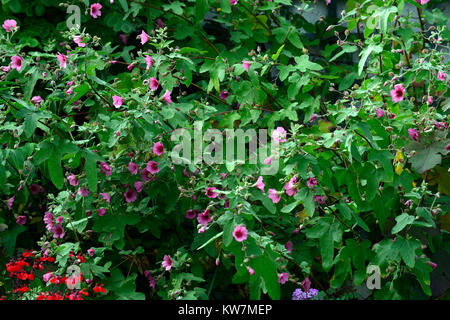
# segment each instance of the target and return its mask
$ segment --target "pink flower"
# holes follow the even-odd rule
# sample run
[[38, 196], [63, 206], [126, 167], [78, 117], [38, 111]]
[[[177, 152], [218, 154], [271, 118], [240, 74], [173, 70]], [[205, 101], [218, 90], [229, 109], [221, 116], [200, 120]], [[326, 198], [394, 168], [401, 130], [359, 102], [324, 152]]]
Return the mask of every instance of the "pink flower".
[[150, 80], [149, 87], [152, 91], [156, 91], [157, 90], [159, 86], [159, 82], [158, 81], [155, 77], [151, 77]]
[[57, 60], [58, 60], [60, 64], [60, 68], [66, 68], [67, 64], [67, 57], [64, 55], [58, 52], [57, 56]]
[[16, 220], [16, 223], [19, 225], [24, 225], [26, 223], [27, 219], [27, 217], [22, 215], [20, 216], [18, 216]]
[[285, 129], [281, 127], [277, 127], [272, 133], [272, 138], [276, 143], [285, 142], [286, 142], [286, 133]]
[[150, 177], [150, 172], [146, 169], [148, 168], [144, 168], [141, 172], [141, 177], [142, 181], [147, 181], [152, 179], [151, 175]]
[[153, 151], [156, 155], [161, 156], [164, 152], [164, 146], [161, 142], [157, 142], [157, 144], [156, 142], [153, 148]]
[[5, 20], [2, 26], [6, 31], [7, 32], [11, 32], [12, 30], [10, 29], [15, 29], [17, 26], [17, 22], [15, 20], [11, 19], [6, 19], [8, 20]]
[[9, 64], [8, 66], [2, 66], [1, 68], [3, 72], [9, 72], [10, 68]]
[[267, 157], [264, 161], [265, 164], [267, 165], [271, 165], [272, 161], [272, 158], [271, 157]]
[[229, 97], [229, 93], [226, 91], [221, 91], [219, 96], [220, 96], [221, 99], [225, 100]]
[[392, 99], [393, 102], [396, 103], [403, 100], [405, 91], [402, 84], [396, 84], [394, 87], [394, 89], [390, 91], [390, 92]]
[[417, 131], [415, 129], [409, 128], [408, 130], [408, 134], [411, 140], [419, 141], [418, 140], [418, 135], [419, 135]]
[[39, 106], [40, 108], [40, 103], [44, 100], [39, 96], [34, 96], [31, 98], [31, 102], [35, 105]]
[[430, 105], [433, 103], [433, 97], [432, 96], [428, 96], [427, 99], [427, 104]]
[[77, 186], [79, 183], [79, 181], [74, 174], [70, 174], [67, 178], [70, 184], [70, 185], [75, 186]]
[[211, 220], [211, 219], [208, 208], [203, 212], [198, 214], [197, 219], [198, 222], [202, 225], [206, 226]]
[[242, 64], [243, 68], [248, 72], [250, 67], [250, 63], [248, 61], [244, 60]]
[[279, 196], [276, 189], [270, 189], [268, 190], [269, 196], [269, 197], [273, 202], [274, 203], [278, 203], [280, 201], [281, 197], [280, 194]]
[[238, 0], [229, 0], [231, 6], [232, 5], [233, 6], [237, 4]]
[[251, 267], [247, 267], [247, 269], [250, 275], [254, 275], [255, 273], [255, 272]]
[[125, 199], [127, 203], [130, 203], [136, 201], [137, 197], [137, 192], [131, 188], [124, 192]]
[[171, 96], [171, 92], [168, 90], [166, 90], [164, 95], [163, 98], [166, 103], [170, 106], [171, 102], [172, 104]]
[[146, 55], [145, 58], [146, 66], [146, 70], [150, 70], [148, 69], [152, 66], [153, 62], [153, 59], [148, 55]]
[[417, 3], [423, 5], [429, 2], [429, 0], [415, 0], [416, 2]]
[[12, 69], [17, 69], [15, 70], [20, 71], [23, 65], [23, 59], [21, 57], [17, 56], [13, 56], [12, 58], [11, 56], [11, 63], [10, 65]]
[[95, 252], [96, 251], [92, 248], [90, 249], [88, 249], [87, 252], [90, 256], [94, 256]]
[[113, 95], [113, 105], [117, 108], [118, 108], [123, 105], [123, 98], [119, 97], [120, 96]]
[[322, 195], [314, 195], [314, 199], [313, 197], [314, 202], [321, 204], [324, 204], [325, 203], [324, 198]]
[[124, 34], [120, 34], [119, 36], [124, 44], [128, 44], [127, 36]]
[[218, 194], [215, 192], [213, 191], [217, 189], [214, 187], [209, 187], [206, 189], [206, 193], [205, 193], [208, 198], [217, 198]]
[[233, 237], [234, 237], [236, 241], [241, 242], [247, 239], [248, 235], [247, 227], [238, 225], [239, 226], [236, 226], [233, 232]]
[[162, 265], [165, 269], [167, 271], [169, 271], [173, 265], [173, 262], [170, 256], [168, 255], [164, 255], [164, 256], [163, 260]]
[[53, 277], [52, 272], [48, 272], [47, 274], [46, 272], [43, 276], [43, 281], [46, 282], [47, 282]]
[[151, 174], [153, 175], [159, 172], [159, 167], [157, 162], [153, 161], [149, 161], [146, 168], [150, 173]]
[[82, 42], [84, 40], [80, 37], [82, 36], [74, 36], [74, 42], [80, 47], [86, 47], [86, 44]]
[[426, 263], [432, 267], [434, 269], [436, 269], [437, 268], [437, 264], [431, 261], [427, 261]]
[[376, 110], [376, 116], [380, 118], [383, 117], [384, 113], [385, 113], [383, 109], [379, 108]]
[[98, 210], [98, 215], [100, 216], [104, 216], [106, 212], [106, 209], [104, 208], [102, 208]]
[[264, 192], [265, 184], [263, 182], [263, 177], [261, 176], [260, 175], [256, 183], [256, 187], [262, 191], [263, 192]]
[[139, 169], [138, 165], [137, 165], [134, 163], [133, 162], [129, 162], [128, 169], [129, 170], [131, 174], [136, 175], [138, 173]]
[[310, 117], [309, 122], [311, 122], [315, 120], [317, 116], [316, 114], [312, 114]]
[[437, 75], [438, 80], [443, 81], [447, 80], [446, 79], [446, 73], [442, 72], [443, 71], [439, 71]]
[[103, 199], [108, 203], [110, 203], [110, 195], [107, 193], [100, 193], [100, 197], [101, 195]]
[[8, 199], [7, 202], [7, 206], [9, 210], [11, 210], [15, 199], [16, 198], [12, 197]]
[[287, 241], [284, 246], [285, 248], [288, 252], [288, 253], [292, 254], [293, 246], [293, 245], [292, 241]]
[[87, 197], [90, 193], [91, 192], [87, 189], [81, 188], [79, 188], [77, 194], [82, 196], [83, 197]]
[[104, 172], [106, 176], [110, 176], [112, 173], [112, 171], [110, 167], [107, 163], [103, 162], [102, 161], [100, 167], [102, 172]]
[[51, 230], [54, 238], [60, 238], [62, 239], [64, 237], [65, 233], [63, 228], [60, 224], [55, 224]]
[[90, 6], [90, 15], [95, 19], [101, 16], [101, 11], [102, 5], [99, 3], [95, 3]]
[[296, 184], [297, 184], [297, 177], [295, 176], [291, 178], [288, 183], [285, 184], [284, 189], [286, 190], [286, 194], [289, 196], [293, 196], [297, 193], [299, 189]]
[[136, 190], [138, 193], [142, 192], [143, 188], [143, 183], [140, 181], [136, 181], [134, 184], [134, 186]]
[[310, 189], [311, 188], [318, 184], [316, 179], [317, 178], [313, 177], [311, 178], [307, 181], [307, 185]]
[[149, 37], [143, 29], [141, 33], [138, 37], [138, 39], [139, 37], [141, 41], [141, 45], [144, 45], [149, 39]]
[[31, 193], [34, 195], [36, 195], [41, 191], [41, 187], [39, 185], [35, 184], [31, 184], [29, 188]]
[[190, 209], [186, 211], [185, 217], [188, 219], [194, 219], [196, 215], [195, 211], [191, 209]]
[[279, 273], [278, 282], [281, 284], [283, 284], [287, 282], [289, 278], [289, 274], [285, 272], [280, 274]]
[[329, 5], [331, 2], [331, 0], [326, 0], [326, 5]]

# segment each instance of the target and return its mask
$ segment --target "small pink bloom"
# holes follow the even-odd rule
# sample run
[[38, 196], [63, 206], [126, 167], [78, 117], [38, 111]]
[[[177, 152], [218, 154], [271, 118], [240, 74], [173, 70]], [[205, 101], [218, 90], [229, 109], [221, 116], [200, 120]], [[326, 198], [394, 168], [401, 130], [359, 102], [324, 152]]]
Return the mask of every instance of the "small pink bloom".
[[229, 97], [229, 93], [226, 91], [221, 91], [219, 96], [220, 96], [221, 99], [225, 100]]
[[186, 211], [185, 217], [188, 219], [194, 219], [196, 215], [195, 211], [191, 209], [190, 209]]
[[152, 91], [156, 91], [158, 89], [159, 85], [159, 83], [157, 79], [153, 77], [151, 79], [150, 77], [149, 87]]
[[211, 219], [208, 208], [203, 212], [198, 214], [197, 219], [198, 222], [202, 225], [206, 226], [211, 220]]
[[110, 203], [110, 195], [107, 193], [100, 193], [100, 197], [101, 195], [103, 199], [108, 203]]
[[73, 186], [77, 186], [79, 182], [79, 181], [74, 174], [70, 174], [67, 178], [69, 182], [69, 184]]
[[90, 6], [90, 15], [95, 19], [101, 16], [101, 11], [102, 5], [99, 3], [95, 3]]
[[146, 66], [146, 70], [150, 70], [149, 69], [153, 64], [153, 59], [148, 55], [146, 55], [145, 58]]
[[237, 4], [238, 0], [229, 0], [231, 6], [232, 5], [233, 6]]
[[317, 178], [313, 177], [311, 178], [307, 181], [307, 185], [310, 189], [311, 188], [318, 184], [316, 179]]
[[261, 176], [260, 175], [256, 183], [256, 187], [262, 191], [263, 192], [264, 192], [265, 184], [263, 182], [263, 177]]
[[271, 157], [267, 157], [264, 161], [265, 164], [267, 165], [271, 165], [272, 161], [272, 158]]
[[206, 193], [205, 193], [208, 198], [217, 198], [218, 194], [215, 192], [213, 191], [217, 189], [214, 187], [209, 187], [206, 189]]
[[80, 47], [86, 47], [86, 44], [82, 42], [84, 40], [80, 37], [82, 36], [74, 36], [74, 42]]
[[276, 143], [285, 142], [286, 142], [286, 133], [285, 129], [281, 127], [277, 127], [277, 129], [273, 130], [272, 134], [272, 138]]
[[150, 173], [151, 174], [153, 175], [159, 172], [159, 167], [157, 162], [153, 161], [149, 161], [146, 168]]
[[140, 181], [136, 181], [134, 184], [134, 186], [136, 190], [138, 193], [142, 192], [143, 188], [143, 183]]
[[166, 269], [164, 270], [168, 271], [172, 268], [173, 264], [173, 262], [170, 256], [165, 254], [163, 259], [162, 266]]
[[247, 269], [250, 275], [254, 275], [255, 273], [255, 272], [251, 267], [247, 267]]
[[433, 269], [436, 269], [437, 268], [437, 264], [431, 261], [427, 261], [426, 263], [430, 265], [430, 267], [431, 265]]
[[15, 29], [17, 26], [17, 22], [15, 20], [11, 19], [6, 19], [8, 20], [5, 20], [2, 26], [6, 31], [7, 32], [11, 32], [12, 30], [10, 29]]
[[40, 107], [40, 103], [44, 100], [39, 96], [34, 96], [31, 98], [31, 102], [35, 105], [39, 107]]
[[54, 238], [60, 238], [62, 239], [64, 237], [65, 233], [63, 228], [60, 224], [55, 224], [51, 230]]
[[285, 184], [284, 188], [288, 196], [293, 196], [297, 193], [299, 189], [297, 186], [297, 177], [295, 176], [291, 178], [288, 183]]
[[269, 197], [273, 202], [274, 203], [278, 203], [280, 201], [281, 197], [278, 193], [276, 189], [269, 189], [268, 192], [269, 193]]
[[384, 116], [385, 112], [384, 111], [382, 108], [378, 108], [376, 111], [376, 116], [380, 118]]
[[67, 57], [64, 55], [58, 52], [57, 56], [57, 60], [58, 60], [60, 64], [60, 68], [66, 68], [67, 64]]
[[129, 203], [136, 201], [137, 197], [137, 192], [134, 190], [130, 188], [124, 194], [126, 202]]
[[112, 171], [110, 167], [107, 163], [103, 162], [101, 162], [100, 167], [102, 172], [104, 172], [106, 176], [110, 176], [112, 173]]
[[403, 100], [405, 92], [405, 89], [404, 89], [402, 84], [396, 84], [394, 87], [394, 89], [390, 91], [390, 92], [392, 99], [393, 102], [396, 103]]
[[8, 66], [2, 66], [1, 68], [3, 72], [9, 72], [10, 68], [9, 64]]
[[156, 142], [153, 148], [153, 151], [156, 155], [161, 156], [164, 152], [164, 146], [161, 142], [157, 142], [157, 144]]
[[81, 188], [79, 188], [77, 194], [82, 196], [83, 197], [87, 197], [90, 193], [91, 192], [87, 189]]
[[143, 29], [141, 33], [138, 37], [139, 37], [141, 41], [141, 45], [144, 45], [149, 39], [149, 37]]
[[411, 140], [413, 140], [418, 141], [418, 137], [419, 135], [417, 131], [417, 130], [410, 128], [408, 130], [408, 134]]
[[170, 106], [171, 102], [172, 104], [171, 96], [171, 92], [168, 90], [166, 90], [164, 95], [163, 98], [166, 103]]
[[16, 220], [16, 223], [19, 225], [24, 225], [26, 223], [27, 219], [27, 217], [22, 215], [20, 216], [18, 216]]
[[17, 69], [15, 70], [20, 71], [23, 65], [23, 59], [21, 57], [17, 56], [13, 56], [12, 58], [11, 56], [11, 63], [10, 65], [12, 69]]
[[128, 44], [127, 36], [124, 34], [120, 34], [119, 36], [124, 44]]
[[446, 75], [447, 77], [446, 73], [445, 73], [441, 71], [439, 71], [437, 75], [438, 80], [443, 81], [447, 80], [446, 79]]
[[248, 72], [250, 67], [250, 63], [248, 61], [244, 60], [242, 64], [243, 68]]
[[94, 256], [95, 252], [96, 251], [92, 248], [90, 249], [88, 249], [87, 252], [90, 256]]
[[138, 173], [139, 169], [138, 165], [134, 164], [136, 163], [130, 162], [128, 166], [128, 170], [129, 170], [131, 174], [136, 175]]
[[432, 96], [428, 96], [427, 99], [427, 104], [430, 105], [433, 103], [433, 97]]
[[236, 241], [241, 242], [247, 239], [248, 235], [247, 227], [239, 225], [237, 226], [236, 226], [233, 232], [233, 237], [234, 237]]
[[98, 210], [98, 215], [100, 216], [104, 216], [106, 212], [106, 209], [104, 208], [102, 208]]
[[287, 282], [289, 278], [289, 274], [285, 272], [280, 274], [279, 273], [278, 282], [281, 284], [283, 284]]
[[292, 254], [293, 246], [293, 245], [292, 241], [287, 241], [284, 246], [287, 251], [291, 254]]
[[314, 202], [321, 204], [324, 204], [325, 203], [324, 198], [322, 195], [314, 195], [314, 199], [313, 197]]
[[119, 97], [120, 96], [113, 95], [113, 105], [117, 108], [118, 108], [123, 105], [123, 98]]
[[46, 272], [43, 276], [43, 281], [46, 282], [47, 282], [53, 277], [52, 272], [48, 272], [47, 274]]

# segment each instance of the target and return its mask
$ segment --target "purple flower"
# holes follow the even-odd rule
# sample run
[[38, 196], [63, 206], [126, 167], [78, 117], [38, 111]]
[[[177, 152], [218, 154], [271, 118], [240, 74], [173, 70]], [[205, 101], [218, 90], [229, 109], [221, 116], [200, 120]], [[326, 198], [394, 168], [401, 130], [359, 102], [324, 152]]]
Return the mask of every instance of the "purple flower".
[[409, 128], [408, 130], [408, 134], [411, 140], [419, 141], [418, 140], [418, 135], [419, 135], [417, 131], [415, 129]]
[[311, 188], [316, 185], [317, 185], [317, 181], [315, 177], [310, 178], [307, 182], [307, 186], [310, 188]]
[[91, 192], [87, 189], [81, 188], [79, 188], [77, 194], [82, 196], [83, 197], [87, 197], [90, 193]]
[[214, 187], [208, 187], [206, 191], [206, 193], [205, 193], [208, 198], [217, 198], [218, 194], [215, 192], [213, 191], [217, 189]]
[[221, 91], [219, 96], [220, 96], [221, 99], [226, 100], [229, 96], [229, 92], [225, 91]]
[[90, 256], [93, 256], [95, 254], [95, 250], [91, 248], [92, 249], [88, 249], [87, 252]]
[[106, 212], [106, 209], [104, 208], [102, 208], [98, 210], [98, 215], [100, 216], [104, 216]]
[[100, 197], [101, 195], [103, 199], [108, 203], [110, 203], [110, 195], [107, 193], [100, 193]]
[[12, 197], [11, 198], [7, 200], [7, 206], [9, 210], [12, 210], [12, 207], [15, 199], [16, 198]]
[[185, 217], [188, 219], [194, 219], [196, 215], [195, 211], [191, 209], [190, 209], [186, 211]]
[[134, 190], [130, 188], [124, 194], [126, 202], [129, 203], [134, 202], [137, 198], [137, 192]]
[[143, 188], [143, 183], [140, 181], [136, 181], [134, 184], [134, 186], [136, 190], [138, 193], [142, 192]]
[[205, 226], [206, 225], [211, 221], [211, 217], [210, 216], [209, 211], [207, 208], [204, 212], [200, 213], [197, 217], [197, 221], [201, 224]]
[[36, 195], [41, 191], [41, 187], [39, 185], [35, 184], [31, 184], [29, 188], [31, 193], [34, 195]]
[[280, 274], [279, 274], [278, 278], [278, 282], [281, 284], [282, 284], [286, 283], [289, 279], [289, 274], [285, 272]]
[[376, 111], [376, 116], [380, 118], [384, 116], [383, 115], [386, 113], [382, 110], [384, 109], [378, 108]]
[[110, 167], [107, 163], [103, 162], [102, 161], [100, 167], [102, 172], [104, 172], [106, 176], [110, 176], [112, 173], [112, 171]]
[[53, 237], [56, 238], [60, 238], [62, 239], [65, 235], [65, 233], [63, 228], [60, 224], [55, 224], [51, 230], [53, 233]]
[[70, 184], [70, 185], [75, 186], [77, 186], [79, 183], [78, 179], [75, 178], [77, 177], [73, 174], [70, 174], [67, 178]]
[[314, 202], [321, 204], [324, 204], [325, 203], [324, 198], [322, 195], [314, 195]]
[[16, 220], [16, 223], [19, 225], [24, 225], [26, 223], [27, 219], [27, 217], [22, 215], [23, 216], [18, 216]]

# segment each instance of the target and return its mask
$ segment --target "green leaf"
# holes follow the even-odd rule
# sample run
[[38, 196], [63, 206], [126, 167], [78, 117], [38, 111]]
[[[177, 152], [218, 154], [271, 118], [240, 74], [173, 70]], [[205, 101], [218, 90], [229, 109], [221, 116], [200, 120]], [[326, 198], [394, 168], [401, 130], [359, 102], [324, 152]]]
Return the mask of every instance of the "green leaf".
[[95, 155], [92, 151], [88, 150], [86, 150], [85, 152], [84, 150], [85, 164], [86, 175], [88, 182], [88, 184], [90, 191], [94, 193], [97, 192], [97, 185], [98, 181], [97, 172], [97, 159]]
[[368, 47], [361, 52], [361, 57], [358, 66], [358, 75], [361, 76], [362, 72], [363, 69], [367, 60], [372, 52], [376, 53], [380, 53], [382, 50], [382, 46], [380, 45], [369, 45]]
[[302, 56], [294, 58], [297, 65], [295, 67], [300, 70], [298, 71], [305, 72], [307, 71], [305, 70], [311, 70], [318, 71], [323, 69], [323, 67], [319, 64], [312, 62], [309, 61], [309, 56], [307, 55], [302, 55]]
[[48, 160], [48, 167], [49, 173], [51, 180], [55, 186], [56, 187], [61, 190], [64, 184], [64, 178], [63, 171], [61, 163], [61, 153], [58, 151], [54, 151], [51, 155]]
[[412, 224], [414, 221], [414, 216], [412, 216], [406, 213], [404, 213], [399, 216], [398, 215], [395, 219], [397, 223], [396, 224], [393, 228], [391, 232], [393, 233], [391, 234], [395, 234], [401, 231], [402, 230], [408, 225]]
[[251, 265], [255, 272], [254, 276], [258, 277], [261, 276], [264, 282], [265, 287], [271, 299], [275, 300], [279, 300], [281, 295], [281, 291], [280, 286], [278, 279], [277, 267], [276, 265], [270, 256], [267, 251], [263, 255], [251, 260]]
[[298, 200], [288, 205], [283, 207], [281, 210], [282, 213], [289, 213], [294, 209], [297, 207], [300, 202], [300, 200]]
[[205, 247], [210, 243], [216, 239], [223, 235], [223, 231], [221, 232], [220, 232], [211, 238], [206, 242], [198, 248], [195, 250], [199, 250]]
[[394, 243], [394, 247], [399, 251], [400, 255], [405, 263], [408, 267], [413, 268], [415, 264], [415, 250], [420, 247], [421, 244], [419, 240], [413, 239], [405, 239], [399, 235], [398, 235], [395, 242]]

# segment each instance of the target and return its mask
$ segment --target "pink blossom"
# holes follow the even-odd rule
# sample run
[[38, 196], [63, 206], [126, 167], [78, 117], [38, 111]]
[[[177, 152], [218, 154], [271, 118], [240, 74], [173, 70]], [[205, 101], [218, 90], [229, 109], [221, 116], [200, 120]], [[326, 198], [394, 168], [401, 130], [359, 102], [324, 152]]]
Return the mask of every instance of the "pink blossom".
[[51, 230], [54, 238], [60, 238], [62, 239], [64, 237], [65, 233], [63, 228], [60, 224], [55, 224]]
[[278, 278], [278, 282], [281, 284], [283, 284], [287, 282], [289, 278], [289, 274], [285, 272], [280, 274], [279, 274]]
[[87, 197], [90, 193], [91, 192], [87, 189], [81, 188], [79, 188], [77, 194], [82, 196], [83, 197]]
[[314, 199], [313, 197], [314, 202], [321, 204], [324, 204], [325, 203], [324, 198], [322, 195], [314, 195]]
[[390, 91], [390, 92], [392, 99], [393, 102], [396, 103], [403, 100], [405, 92], [405, 89], [404, 89], [402, 84], [396, 84], [394, 87], [394, 89]]
[[82, 36], [74, 36], [74, 42], [80, 47], [86, 47], [86, 44], [82, 42], [84, 40], [80, 37]]
[[284, 189], [286, 190], [286, 194], [289, 196], [293, 196], [297, 193], [299, 189], [297, 186], [297, 177], [295, 176], [291, 178], [288, 183], [285, 184]]
[[95, 19], [101, 16], [101, 11], [102, 5], [99, 3], [95, 3], [90, 6], [90, 15]]
[[164, 146], [161, 142], [157, 142], [157, 144], [156, 142], [153, 148], [153, 151], [156, 155], [161, 156], [164, 152]]
[[426, 263], [432, 267], [434, 269], [436, 269], [438, 265], [435, 263], [431, 261], [427, 261]]
[[26, 223], [27, 219], [27, 217], [22, 215], [20, 216], [18, 216], [16, 220], [16, 223], [19, 225], [24, 225]]
[[67, 178], [70, 184], [70, 185], [75, 186], [77, 186], [79, 183], [79, 181], [74, 174], [70, 174]]
[[2, 26], [6, 31], [7, 32], [11, 32], [12, 30], [10, 29], [15, 29], [17, 26], [17, 22], [15, 20], [11, 19], [6, 19], [8, 20], [5, 20]]
[[67, 57], [64, 55], [58, 52], [57, 56], [57, 60], [58, 60], [60, 64], [60, 68], [66, 68], [67, 64]]
[[277, 127], [272, 133], [272, 138], [276, 143], [285, 142], [286, 142], [286, 133], [285, 129], [281, 127]]
[[141, 33], [138, 37], [138, 39], [139, 37], [141, 41], [141, 45], [144, 45], [149, 39], [149, 37], [143, 29]]
[[238, 0], [229, 0], [231, 6], [232, 5], [233, 6], [237, 4]]
[[239, 225], [237, 226], [236, 226], [233, 232], [233, 237], [234, 237], [236, 241], [241, 242], [247, 239], [248, 235], [247, 227]]
[[313, 177], [311, 178], [307, 181], [307, 185], [310, 189], [311, 188], [318, 184], [316, 179], [317, 178]]
[[408, 134], [411, 140], [419, 141], [418, 140], [418, 135], [419, 135], [417, 131], [418, 130], [412, 129], [414, 128], [409, 128], [408, 130]]
[[207, 225], [211, 220], [211, 219], [208, 208], [203, 212], [198, 214], [197, 219], [198, 222], [202, 225]]
[[265, 184], [263, 182], [263, 177], [261, 176], [260, 175], [256, 183], [256, 187], [262, 191], [263, 192], [264, 192]]
[[2, 66], [1, 68], [3, 72], [9, 72], [10, 68], [9, 64], [8, 66]]
[[247, 267], [247, 269], [250, 275], [254, 275], [255, 273], [255, 272], [251, 267]]
[[31, 98], [31, 102], [35, 105], [39, 107], [40, 107], [40, 103], [44, 100], [39, 96], [34, 96]]
[[10, 65], [12, 69], [17, 69], [15, 70], [20, 71], [23, 65], [23, 59], [21, 57], [17, 56], [13, 56], [12, 58], [11, 56], [11, 63]]
[[155, 77], [151, 77], [149, 83], [149, 87], [152, 91], [156, 91], [157, 90], [159, 86], [159, 82], [158, 81]]
[[46, 282], [47, 282], [53, 277], [52, 272], [48, 272], [47, 274], [46, 272], [43, 276], [43, 281]]
[[172, 268], [173, 264], [173, 262], [170, 256], [165, 254], [163, 259], [162, 266], [166, 269], [164, 270], [168, 271]]
[[119, 36], [124, 44], [128, 44], [127, 36], [124, 34], [119, 34]]
[[14, 204], [15, 197], [12, 197], [8, 199], [7, 202], [7, 206], [9, 210], [12, 210], [13, 202]]
[[207, 188], [205, 193], [208, 198], [217, 198], [218, 194], [215, 192], [213, 191], [217, 189], [214, 187], [209, 187]]
[[150, 173], [151, 174], [153, 175], [159, 172], [159, 167], [157, 162], [153, 161], [149, 161], [146, 168]]
[[219, 96], [220, 96], [221, 99], [225, 100], [229, 97], [229, 93], [226, 91], [221, 91]]
[[384, 111], [382, 108], [378, 108], [376, 111], [376, 116], [380, 118], [384, 116], [385, 112]]
[[104, 172], [106, 176], [110, 176], [112, 173], [112, 171], [110, 167], [107, 163], [103, 162], [101, 162], [100, 167], [102, 172]]
[[190, 209], [186, 211], [185, 217], [188, 219], [194, 219], [196, 215], [195, 211], [191, 209]]
[[150, 70], [149, 69], [153, 64], [153, 59], [148, 55], [146, 55], [145, 58], [146, 66], [146, 70]]
[[100, 197], [101, 195], [103, 199], [108, 203], [110, 203], [110, 195], [107, 193], [100, 193]]
[[104, 208], [102, 208], [98, 210], [98, 215], [100, 216], [104, 216], [106, 212], [106, 209]]
[[427, 99], [427, 104], [430, 105], [433, 103], [433, 97], [432, 96], [428, 96]]
[[288, 252], [288, 253], [292, 254], [293, 250], [292, 252], [293, 248], [293, 244], [292, 241], [287, 241], [284, 246], [285, 248]]
[[142, 192], [143, 188], [143, 183], [140, 181], [136, 181], [134, 184], [134, 186], [136, 190], [138, 193]]
[[87, 252], [90, 256], [94, 256], [95, 252], [96, 251], [92, 248], [90, 249], [88, 249]]
[[118, 108], [123, 105], [123, 98], [119, 97], [120, 96], [113, 95], [112, 100], [113, 98], [113, 105], [117, 108]]
[[267, 157], [264, 161], [265, 164], [267, 165], [271, 165], [272, 161], [272, 157]]
[[131, 188], [124, 192], [125, 199], [127, 203], [130, 203], [136, 201], [137, 197], [137, 192]]
[[137, 165], [134, 163], [130, 161], [128, 165], [128, 170], [129, 170], [131, 174], [136, 175], [138, 173], [139, 169], [138, 165]]
[[269, 197], [273, 202], [274, 203], [278, 203], [280, 201], [281, 197], [278, 193], [276, 189], [269, 189], [268, 192], [269, 193]]
[[250, 65], [249, 61], [244, 60], [242, 64], [243, 68], [248, 72], [250, 67]]
[[164, 101], [170, 106], [171, 102], [172, 104], [171, 96], [171, 92], [168, 90], [166, 90], [163, 97]]
[[429, 0], [415, 0], [416, 2], [417, 3], [423, 5], [429, 2]]
[[443, 81], [447, 80], [446, 79], [446, 75], [447, 77], [446, 73], [445, 73], [441, 71], [439, 71], [437, 75], [438, 80]]
[[35, 184], [31, 184], [29, 188], [31, 193], [34, 195], [36, 195], [40, 192], [42, 188], [39, 185]]

